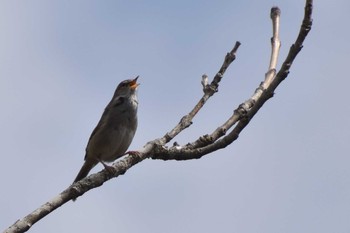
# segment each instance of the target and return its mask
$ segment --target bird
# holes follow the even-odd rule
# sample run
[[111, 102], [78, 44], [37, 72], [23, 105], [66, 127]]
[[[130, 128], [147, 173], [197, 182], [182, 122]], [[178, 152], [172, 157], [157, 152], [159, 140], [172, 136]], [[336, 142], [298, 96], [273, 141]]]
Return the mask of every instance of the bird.
[[137, 115], [138, 104], [137, 91], [139, 84], [137, 82], [139, 75], [135, 78], [122, 81], [117, 87], [111, 100], [105, 108], [100, 120], [91, 135], [88, 141], [85, 152], [84, 162], [73, 183], [79, 181], [87, 176], [93, 167], [100, 163], [108, 170], [111, 167], [106, 164], [106, 162], [112, 162], [126, 154], [126, 152], [132, 141], [136, 132], [138, 122]]

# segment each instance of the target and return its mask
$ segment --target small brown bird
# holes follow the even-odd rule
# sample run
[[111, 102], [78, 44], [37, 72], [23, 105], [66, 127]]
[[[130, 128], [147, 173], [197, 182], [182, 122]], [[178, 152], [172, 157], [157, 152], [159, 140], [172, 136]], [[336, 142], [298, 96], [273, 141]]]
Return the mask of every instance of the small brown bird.
[[138, 103], [136, 91], [138, 86], [137, 80], [139, 76], [138, 75], [135, 79], [122, 81], [116, 89], [112, 99], [106, 107], [99, 122], [93, 131], [90, 137], [86, 148], [85, 161], [77, 176], [74, 181], [74, 183], [86, 177], [92, 168], [100, 162], [104, 165], [105, 169], [109, 167], [104, 162], [111, 162], [123, 156], [131, 143], [135, 134], [137, 127], [137, 113]]

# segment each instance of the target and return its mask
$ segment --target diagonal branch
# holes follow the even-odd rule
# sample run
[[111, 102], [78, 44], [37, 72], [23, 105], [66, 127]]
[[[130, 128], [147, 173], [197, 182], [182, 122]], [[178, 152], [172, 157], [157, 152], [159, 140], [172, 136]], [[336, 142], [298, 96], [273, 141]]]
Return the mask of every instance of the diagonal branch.
[[17, 221], [5, 231], [5, 233], [16, 232], [24, 232], [30, 229], [31, 226], [44, 217], [65, 203], [82, 195], [89, 190], [99, 187], [105, 182], [120, 175], [122, 175], [130, 168], [148, 157], [161, 146], [166, 144], [182, 131], [191, 125], [193, 119], [209, 98], [217, 92], [219, 84], [225, 72], [230, 65], [236, 58], [236, 53], [240, 45], [240, 42], [236, 42], [234, 48], [227, 54], [221, 67], [211, 83], [203, 85], [204, 94], [189, 114], [183, 117], [177, 125], [169, 132], [162, 137], [149, 142], [141, 149], [137, 155], [129, 155], [119, 160], [112, 165], [114, 169], [114, 175], [106, 171], [105, 169], [97, 173], [93, 174], [78, 182], [73, 184], [54, 198], [37, 209], [22, 219]]

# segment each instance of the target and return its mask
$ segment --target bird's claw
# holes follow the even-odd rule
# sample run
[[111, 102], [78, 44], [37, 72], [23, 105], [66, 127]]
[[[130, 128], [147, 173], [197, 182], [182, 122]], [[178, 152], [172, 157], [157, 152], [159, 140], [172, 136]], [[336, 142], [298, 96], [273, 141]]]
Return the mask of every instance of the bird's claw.
[[123, 155], [129, 155], [139, 157], [141, 156], [141, 153], [138, 151], [128, 151]]
[[107, 164], [102, 161], [99, 162], [104, 166], [105, 170], [107, 170], [108, 173], [112, 175], [115, 173], [115, 168], [112, 166], [107, 165]]

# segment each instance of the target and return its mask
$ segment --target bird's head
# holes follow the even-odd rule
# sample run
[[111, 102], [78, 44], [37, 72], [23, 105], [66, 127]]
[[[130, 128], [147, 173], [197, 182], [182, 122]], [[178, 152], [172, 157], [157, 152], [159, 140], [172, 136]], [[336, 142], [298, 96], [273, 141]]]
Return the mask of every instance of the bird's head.
[[117, 88], [115, 92], [114, 96], [130, 96], [136, 93], [137, 87], [141, 84], [137, 83], [137, 79], [140, 77], [138, 75], [136, 78], [132, 79], [125, 80], [120, 83]]

